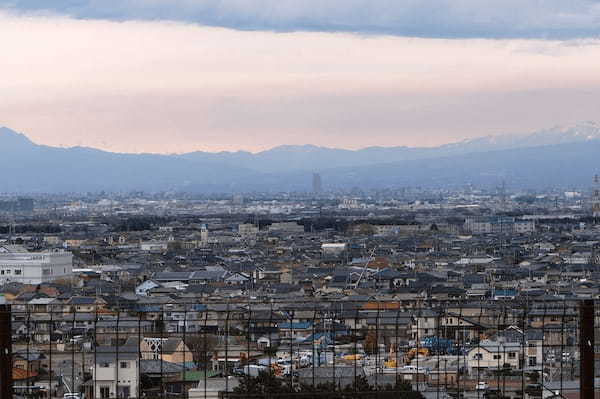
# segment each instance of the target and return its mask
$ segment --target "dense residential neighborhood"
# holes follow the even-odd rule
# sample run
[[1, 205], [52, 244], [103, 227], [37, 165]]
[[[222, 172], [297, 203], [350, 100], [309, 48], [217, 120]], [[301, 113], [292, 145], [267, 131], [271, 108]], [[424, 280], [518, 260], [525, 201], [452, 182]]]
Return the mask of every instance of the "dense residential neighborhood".
[[0, 301], [11, 308], [14, 388], [19, 397], [88, 399], [162, 397], [203, 398], [245, 394], [266, 382], [297, 392], [329, 384], [340, 389], [358, 389], [358, 380], [371, 390], [397, 386], [426, 397], [492, 394], [512, 398], [556, 396], [556, 382], [579, 383], [579, 308], [582, 300], [600, 298], [600, 228], [585, 198], [551, 194], [507, 194], [470, 191], [441, 194], [414, 191], [338, 197], [330, 194], [183, 199], [136, 194], [111, 198], [36, 198], [35, 208], [5, 214], [0, 241]]

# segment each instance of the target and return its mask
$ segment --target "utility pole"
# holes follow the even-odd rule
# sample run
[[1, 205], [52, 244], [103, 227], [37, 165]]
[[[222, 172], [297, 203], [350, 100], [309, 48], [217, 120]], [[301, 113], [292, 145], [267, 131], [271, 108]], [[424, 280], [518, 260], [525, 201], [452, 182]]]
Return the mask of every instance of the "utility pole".
[[0, 398], [13, 398], [12, 364], [12, 338], [11, 315], [11, 305], [0, 304]]

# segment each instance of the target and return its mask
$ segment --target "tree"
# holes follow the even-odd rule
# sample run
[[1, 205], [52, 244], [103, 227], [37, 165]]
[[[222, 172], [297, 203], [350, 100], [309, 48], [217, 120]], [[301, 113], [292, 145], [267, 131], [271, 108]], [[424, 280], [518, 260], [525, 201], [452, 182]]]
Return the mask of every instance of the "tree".
[[389, 385], [382, 387], [376, 387], [370, 384], [367, 378], [363, 376], [357, 376], [353, 383], [341, 388], [333, 380], [315, 386], [306, 384], [301, 384], [292, 388], [288, 383], [287, 378], [278, 378], [271, 372], [264, 372], [255, 377], [246, 376], [241, 379], [240, 383], [228, 397], [233, 398], [256, 398], [285, 399], [290, 397], [291, 392], [296, 399], [312, 399], [316, 397], [320, 399], [425, 399], [420, 393], [412, 390], [411, 384], [398, 379], [395, 385]]
[[532, 384], [537, 384], [539, 381], [540, 375], [538, 371], [534, 371], [529, 374], [529, 379]]
[[214, 349], [217, 345], [217, 339], [214, 335], [206, 334], [195, 334], [193, 335], [187, 335], [185, 339], [185, 343], [188, 347], [192, 353], [195, 363], [200, 367], [206, 366], [210, 362]]
[[365, 338], [364, 345], [365, 352], [369, 354], [374, 354], [378, 352], [378, 344], [377, 333], [375, 330], [371, 329], [367, 334]]
[[286, 397], [282, 394], [288, 394], [294, 390], [282, 379], [275, 376], [273, 372], [269, 371], [261, 372], [257, 377], [245, 376], [240, 379], [240, 384], [233, 389], [233, 394], [229, 397], [236, 398], [262, 398], [267, 396], [273, 399]]
[[375, 234], [375, 229], [372, 225], [368, 224], [364, 223], [366, 224], [360, 224], [358, 230], [360, 235], [371, 235]]

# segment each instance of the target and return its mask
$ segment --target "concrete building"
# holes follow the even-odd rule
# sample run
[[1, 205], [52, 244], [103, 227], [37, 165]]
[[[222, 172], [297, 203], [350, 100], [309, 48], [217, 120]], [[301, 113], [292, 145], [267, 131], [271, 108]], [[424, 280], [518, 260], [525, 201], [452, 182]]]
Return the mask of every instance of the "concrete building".
[[321, 245], [321, 249], [323, 256], [339, 256], [343, 254], [346, 250], [347, 246], [345, 243], [324, 243]]
[[140, 248], [142, 251], [155, 252], [159, 252], [166, 251], [168, 248], [168, 243], [164, 241], [147, 241], [145, 242], [141, 242], [140, 244]]
[[257, 235], [259, 231], [259, 227], [254, 224], [249, 223], [245, 223], [243, 224], [239, 224], [238, 227], [238, 232], [242, 237], [255, 236]]
[[318, 173], [313, 173], [312, 184], [312, 189], [313, 193], [321, 193], [322, 191], [322, 182], [321, 175]]
[[594, 178], [594, 186], [592, 200], [592, 211], [593, 217], [597, 217], [596, 218], [600, 217], [600, 176], [596, 175]]
[[209, 232], [208, 228], [206, 224], [202, 224], [200, 232], [201, 242], [204, 243], [208, 243], [209, 237]]
[[41, 252], [29, 252], [25, 247], [17, 245], [2, 245], [0, 248], [0, 283], [11, 282], [16, 282], [35, 285], [63, 278], [68, 278], [72, 277], [73, 256], [70, 252], [62, 250], [57, 250]]
[[273, 232], [294, 233], [304, 233], [304, 226], [299, 224], [296, 222], [275, 222], [269, 227], [269, 231]]
[[471, 217], [466, 219], [464, 227], [469, 232], [476, 235], [479, 234], [529, 234], [535, 232], [535, 222], [532, 220], [517, 220], [511, 217]]

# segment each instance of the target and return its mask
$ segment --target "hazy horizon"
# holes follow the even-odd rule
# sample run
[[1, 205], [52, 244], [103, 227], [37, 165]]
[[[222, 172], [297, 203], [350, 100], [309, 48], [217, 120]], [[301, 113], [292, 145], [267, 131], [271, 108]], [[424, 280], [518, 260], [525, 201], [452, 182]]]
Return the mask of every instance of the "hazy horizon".
[[596, 121], [582, 121], [572, 126], [563, 126], [541, 127], [540, 129], [523, 132], [508, 132], [495, 135], [479, 136], [468, 138], [464, 138], [434, 145], [416, 146], [405, 145], [401, 143], [394, 145], [376, 145], [360, 147], [338, 147], [315, 144], [316, 143], [290, 144], [280, 144], [262, 149], [253, 151], [242, 148], [229, 150], [211, 151], [203, 150], [202, 148], [196, 149], [192, 148], [186, 151], [180, 152], [151, 152], [145, 151], [135, 152], [112, 150], [99, 147], [74, 145], [55, 145], [33, 140], [28, 133], [0, 124], [0, 129], [7, 129], [10, 131], [21, 135], [34, 144], [58, 148], [72, 148], [81, 147], [121, 154], [144, 154], [167, 155], [179, 155], [196, 152], [201, 152], [213, 154], [226, 153], [249, 153], [254, 155], [275, 149], [285, 147], [305, 147], [351, 151], [357, 151], [366, 150], [370, 148], [382, 148], [386, 149], [401, 148], [419, 149], [436, 148], [441, 146], [465, 143], [473, 140], [497, 137], [516, 137], [531, 134], [556, 130], [562, 130], [578, 126], [590, 125], [599, 126]]

